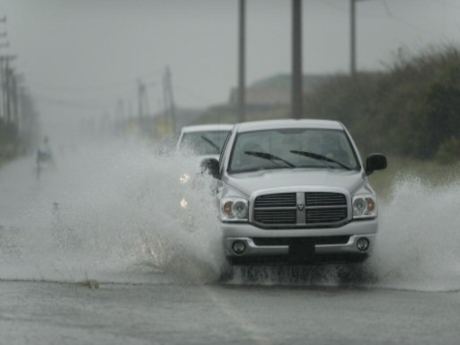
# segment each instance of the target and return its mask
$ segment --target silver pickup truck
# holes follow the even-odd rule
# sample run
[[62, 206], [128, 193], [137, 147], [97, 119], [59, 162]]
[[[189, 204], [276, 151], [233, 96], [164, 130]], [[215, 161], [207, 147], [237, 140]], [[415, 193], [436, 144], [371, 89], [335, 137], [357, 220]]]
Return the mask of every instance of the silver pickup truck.
[[211, 158], [204, 161], [203, 165], [218, 181], [218, 207], [225, 252], [228, 260], [233, 264], [286, 262], [361, 262], [367, 258], [375, 242], [378, 227], [376, 195], [367, 178], [373, 171], [386, 168], [387, 162], [385, 156], [378, 154], [371, 154], [363, 164], [356, 146], [347, 129], [340, 122], [321, 120], [274, 120], [242, 123], [235, 126], [227, 140], [219, 160]]

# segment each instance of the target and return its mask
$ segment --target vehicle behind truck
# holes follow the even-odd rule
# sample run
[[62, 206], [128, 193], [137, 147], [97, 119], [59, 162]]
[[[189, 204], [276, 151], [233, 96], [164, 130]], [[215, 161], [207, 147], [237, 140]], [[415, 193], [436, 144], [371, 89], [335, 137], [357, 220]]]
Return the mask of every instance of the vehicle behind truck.
[[202, 163], [207, 159], [211, 159], [217, 160], [226, 141], [231, 132], [233, 125], [225, 124], [210, 124], [206, 125], [199, 125], [183, 127], [176, 145], [176, 150], [178, 154], [189, 158], [196, 159], [196, 167], [189, 167], [188, 171], [182, 171], [178, 178], [180, 184], [184, 186], [180, 199], [179, 204], [181, 208], [186, 209], [189, 207], [190, 193], [196, 193], [195, 189], [200, 187], [202, 182], [200, 178], [202, 170]]
[[207, 159], [205, 163], [208, 170], [217, 180], [218, 187], [217, 200], [225, 253], [229, 262], [239, 264], [263, 262], [362, 262], [369, 256], [375, 243], [378, 226], [377, 197], [369, 182], [368, 176], [377, 170], [386, 168], [387, 162], [385, 156], [373, 153], [363, 163], [355, 143], [344, 125], [336, 121], [316, 120], [273, 120], [271, 121], [249, 122], [235, 125], [218, 160], [214, 158]]
[[205, 157], [209, 157], [218, 158], [226, 140], [234, 125], [222, 124], [210, 124], [206, 125], [186, 126], [182, 128], [177, 144], [177, 151], [189, 153], [195, 156], [204, 158]]

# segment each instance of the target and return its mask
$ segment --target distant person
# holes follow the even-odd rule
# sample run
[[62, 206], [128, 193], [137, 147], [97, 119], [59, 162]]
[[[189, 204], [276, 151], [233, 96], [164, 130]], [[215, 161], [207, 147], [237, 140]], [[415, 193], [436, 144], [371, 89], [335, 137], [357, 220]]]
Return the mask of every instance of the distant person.
[[46, 135], [43, 140], [43, 142], [40, 146], [37, 151], [36, 161], [37, 171], [37, 177], [39, 177], [42, 170], [45, 166], [48, 166], [53, 164], [53, 157], [51, 149], [49, 143], [49, 139]]
[[37, 152], [37, 162], [43, 162], [52, 160], [52, 154], [51, 149], [49, 143], [49, 138], [46, 136], [45, 136], [42, 144], [39, 148]]

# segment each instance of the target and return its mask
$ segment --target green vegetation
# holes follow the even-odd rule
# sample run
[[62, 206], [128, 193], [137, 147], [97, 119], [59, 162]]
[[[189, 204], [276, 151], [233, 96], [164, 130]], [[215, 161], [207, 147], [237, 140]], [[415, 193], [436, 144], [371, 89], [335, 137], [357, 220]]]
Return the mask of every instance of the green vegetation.
[[19, 141], [18, 143], [18, 135], [17, 130], [15, 125], [5, 123], [0, 117], [0, 166], [7, 161], [13, 158], [17, 155]]
[[18, 106], [19, 112], [13, 115], [2, 114], [0, 117], [0, 166], [13, 159], [28, 152], [32, 152], [33, 148], [38, 144], [39, 138], [39, 128], [38, 119], [39, 115], [34, 104], [33, 100], [28, 92], [22, 90], [18, 98]]
[[384, 73], [360, 73], [354, 79], [350, 76], [336, 76], [319, 87], [313, 92], [306, 95], [305, 102], [307, 113], [314, 114], [318, 117], [331, 118], [341, 121], [349, 128], [359, 145], [365, 152], [382, 151], [388, 154], [425, 160], [435, 159], [443, 163], [458, 161], [460, 156], [460, 51], [455, 48], [448, 47], [439, 52], [433, 51], [421, 54], [410, 59], [401, 57]]
[[386, 198], [391, 197], [394, 187], [397, 181], [409, 179], [415, 179], [420, 181], [422, 185], [429, 187], [436, 187], [447, 186], [460, 181], [460, 163], [446, 165], [446, 164], [431, 160], [423, 160], [390, 156], [388, 158], [389, 164], [387, 170], [376, 172], [370, 176], [370, 181], [380, 197]]

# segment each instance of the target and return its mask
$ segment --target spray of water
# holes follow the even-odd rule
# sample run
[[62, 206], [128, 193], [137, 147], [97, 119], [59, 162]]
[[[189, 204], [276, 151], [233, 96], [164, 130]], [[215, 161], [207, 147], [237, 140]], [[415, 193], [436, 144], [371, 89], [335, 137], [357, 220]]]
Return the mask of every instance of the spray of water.
[[[37, 279], [67, 281], [76, 281], [88, 278], [103, 280], [130, 280], [149, 279], [149, 273], [169, 271], [186, 279], [209, 280], [218, 274], [222, 261], [219, 250], [219, 239], [211, 191], [212, 179], [199, 175], [193, 178], [198, 169], [197, 159], [181, 157], [156, 157], [148, 146], [126, 142], [111, 144], [91, 145], [57, 155], [56, 167], [43, 171], [39, 179], [35, 178], [31, 158], [16, 162], [3, 170], [0, 175], [2, 209], [0, 243], [1, 279]], [[193, 177], [187, 184], [181, 184], [178, 179], [185, 172]], [[179, 205], [184, 198], [186, 204]]]
[[380, 204], [380, 227], [375, 250], [370, 260], [363, 265], [328, 265], [309, 267], [246, 267], [238, 270], [230, 283], [241, 284], [331, 286], [353, 286], [378, 287], [430, 291], [451, 291], [460, 289], [460, 196], [460, 183], [454, 181], [442, 186], [435, 187], [426, 184], [417, 176], [401, 175], [389, 188], [392, 192], [389, 198]]
[[391, 199], [382, 206], [380, 215], [381, 223], [376, 251], [370, 263], [371, 268], [378, 273], [379, 285], [400, 288], [428, 290], [451, 290], [460, 289], [460, 211], [460, 182], [452, 182], [447, 185], [435, 187], [424, 184], [421, 179], [411, 176], [402, 177], [394, 183]]
[[[38, 180], [33, 172], [33, 159], [27, 158], [14, 162], [0, 171], [0, 279], [76, 281], [93, 278], [100, 281], [143, 282], [158, 281], [165, 275], [200, 283], [217, 281], [224, 263], [212, 189], [212, 179], [197, 173], [199, 164], [195, 158], [156, 156], [150, 146], [137, 143], [111, 142], [88, 145], [56, 153], [56, 167], [45, 170]], [[380, 227], [377, 247], [373, 256], [363, 267], [343, 266], [252, 268], [235, 269], [230, 284], [272, 284], [338, 286], [346, 285], [373, 286], [425, 290], [451, 290], [460, 288], [460, 212], [460, 183], [454, 182], [439, 187], [427, 186], [419, 178], [406, 176], [392, 183], [391, 196], [380, 205]], [[185, 172], [193, 178], [181, 184], [178, 178]]]

